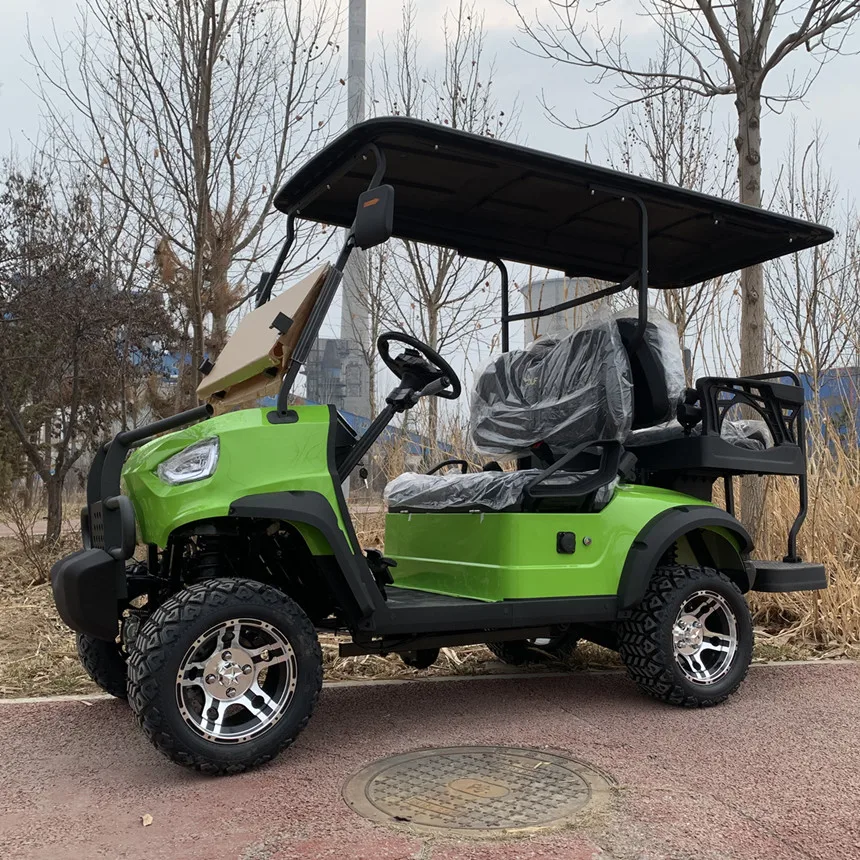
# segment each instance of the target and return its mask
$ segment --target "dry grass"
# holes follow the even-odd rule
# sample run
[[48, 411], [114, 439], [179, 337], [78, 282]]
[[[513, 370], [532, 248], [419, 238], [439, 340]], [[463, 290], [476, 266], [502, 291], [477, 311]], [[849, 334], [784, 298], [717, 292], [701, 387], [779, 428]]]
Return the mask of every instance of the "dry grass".
[[[842, 454], [817, 457], [810, 469], [810, 512], [799, 543], [803, 557], [826, 564], [831, 586], [824, 592], [777, 595], [756, 594], [751, 597], [757, 625], [756, 660], [844, 657], [860, 657], [860, 459]], [[58, 619], [48, 584], [36, 584], [39, 574], [16, 541], [6, 538], [0, 541], [0, 651], [5, 669], [0, 685], [0, 697], [95, 692], [95, 688], [77, 663], [73, 634]], [[485, 647], [479, 645], [443, 650], [436, 665], [424, 673], [407, 667], [396, 655], [340, 658], [337, 652], [338, 638], [327, 634], [322, 639], [326, 676], [329, 680], [395, 678], [407, 679], [427, 674], [481, 675], [503, 670]], [[796, 492], [787, 479], [773, 480], [768, 490], [767, 519], [759, 544], [762, 558], [781, 558], [784, 553], [784, 537], [796, 513]], [[365, 547], [383, 547], [384, 513], [359, 509], [353, 517], [359, 540]], [[616, 654], [588, 644], [562, 669], [610, 668], [619, 666]], [[77, 548], [77, 536], [63, 537], [61, 553]]]
[[[860, 650], [860, 456], [856, 450], [850, 454], [819, 452], [810, 465], [809, 480], [809, 513], [798, 540], [799, 552], [804, 559], [825, 564], [830, 584], [824, 591], [766, 595], [757, 593], [751, 601], [758, 621], [775, 645], [798, 643], [810, 645], [829, 656], [842, 654], [856, 656]], [[781, 559], [785, 553], [784, 538], [797, 512], [797, 495], [792, 481], [784, 479], [771, 479], [766, 502], [766, 519], [759, 541], [761, 558]]]
[[[2, 539], [0, 543], [0, 648], [4, 669], [0, 684], [0, 698], [48, 694], [90, 693], [96, 689], [78, 662], [73, 634], [62, 622], [56, 612], [49, 583], [34, 584], [33, 572], [15, 539]], [[79, 538], [63, 538], [60, 552], [68, 552], [78, 548]]]

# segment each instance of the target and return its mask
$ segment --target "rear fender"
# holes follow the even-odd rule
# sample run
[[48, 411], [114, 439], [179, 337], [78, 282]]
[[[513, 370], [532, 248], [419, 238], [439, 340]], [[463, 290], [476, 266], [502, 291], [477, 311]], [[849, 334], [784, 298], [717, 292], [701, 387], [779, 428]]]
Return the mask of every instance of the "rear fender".
[[676, 546], [678, 563], [698, 565], [719, 569], [732, 579], [744, 593], [753, 585], [755, 572], [747, 557], [754, 544], [747, 530], [732, 516], [719, 508], [703, 505], [674, 507], [664, 511], [650, 520], [640, 532], [628, 551], [619, 584], [618, 598], [620, 611], [632, 609], [643, 599], [652, 575], [668, 551]]

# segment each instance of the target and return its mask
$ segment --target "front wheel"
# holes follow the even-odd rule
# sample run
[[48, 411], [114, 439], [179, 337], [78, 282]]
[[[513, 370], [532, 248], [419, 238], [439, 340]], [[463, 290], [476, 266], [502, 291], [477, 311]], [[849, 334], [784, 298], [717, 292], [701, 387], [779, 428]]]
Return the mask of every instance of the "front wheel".
[[76, 639], [77, 652], [80, 661], [89, 676], [102, 690], [119, 699], [126, 699], [127, 673], [126, 657], [121, 646], [115, 641], [107, 641], [95, 638], [86, 634], [78, 633]]
[[751, 616], [745, 599], [736, 585], [724, 573], [704, 567], [669, 566], [656, 569], [643, 599], [630, 616], [618, 625], [619, 653], [631, 677], [644, 693], [671, 704], [688, 707], [700, 707], [718, 704], [735, 692], [746, 676], [752, 656], [754, 638]]
[[129, 656], [128, 699], [146, 735], [161, 752], [176, 762], [210, 774], [237, 773], [267, 762], [295, 740], [312, 715], [322, 683], [322, 657], [314, 627], [298, 605], [279, 590], [256, 581], [240, 579], [213, 579], [190, 586], [165, 601], [142, 627]]

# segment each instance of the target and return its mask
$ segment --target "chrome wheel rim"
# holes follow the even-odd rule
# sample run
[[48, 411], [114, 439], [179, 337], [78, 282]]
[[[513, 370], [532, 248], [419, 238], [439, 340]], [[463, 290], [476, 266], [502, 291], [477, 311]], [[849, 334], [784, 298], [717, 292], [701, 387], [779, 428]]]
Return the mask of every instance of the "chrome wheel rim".
[[195, 640], [181, 660], [176, 679], [176, 701], [184, 721], [195, 733], [212, 742], [236, 744], [248, 741], [273, 727], [286, 713], [294, 696], [297, 680], [297, 662], [295, 653], [287, 637], [274, 626], [257, 619], [232, 619], [212, 627]]
[[737, 622], [733, 611], [724, 597], [714, 591], [702, 590], [689, 595], [681, 606], [672, 629], [674, 657], [679, 669], [688, 680], [699, 685], [712, 685], [724, 677], [732, 667], [738, 648]]

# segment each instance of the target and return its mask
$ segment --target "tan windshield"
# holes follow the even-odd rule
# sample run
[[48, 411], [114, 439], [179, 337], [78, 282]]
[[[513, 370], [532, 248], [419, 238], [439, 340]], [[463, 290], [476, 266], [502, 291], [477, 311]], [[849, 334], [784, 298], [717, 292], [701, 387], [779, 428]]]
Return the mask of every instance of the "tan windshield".
[[[316, 301], [330, 266], [325, 263], [302, 280], [263, 305], [244, 316], [217, 359], [212, 370], [198, 386], [197, 393], [201, 400], [209, 400], [213, 405], [230, 406], [277, 392], [278, 384]], [[293, 323], [284, 335], [271, 326], [280, 312], [291, 319]]]

